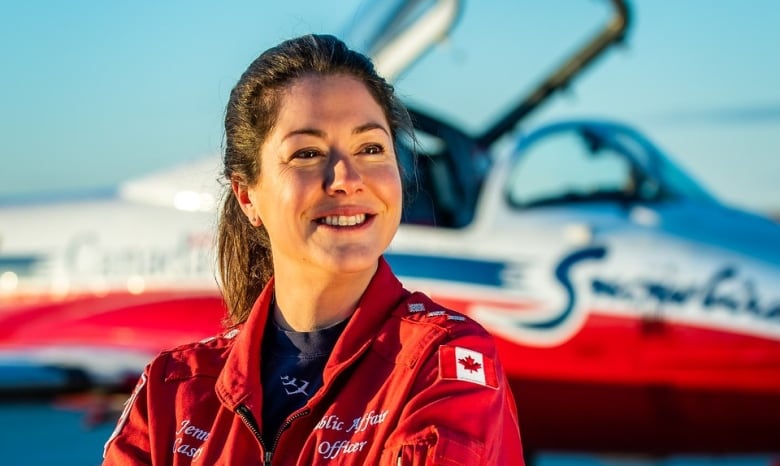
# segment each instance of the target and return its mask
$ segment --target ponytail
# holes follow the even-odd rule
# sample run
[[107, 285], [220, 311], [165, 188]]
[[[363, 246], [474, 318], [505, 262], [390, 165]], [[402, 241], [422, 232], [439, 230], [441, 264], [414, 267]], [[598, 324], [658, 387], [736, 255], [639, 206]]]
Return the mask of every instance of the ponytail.
[[251, 224], [242, 211], [236, 198], [228, 187], [224, 197], [222, 214], [220, 216], [217, 231], [217, 245], [219, 269], [221, 270], [222, 292], [228, 311], [229, 324], [234, 325], [244, 322], [247, 318], [255, 301], [273, 274], [272, 257], [268, 235], [264, 226], [256, 227]]

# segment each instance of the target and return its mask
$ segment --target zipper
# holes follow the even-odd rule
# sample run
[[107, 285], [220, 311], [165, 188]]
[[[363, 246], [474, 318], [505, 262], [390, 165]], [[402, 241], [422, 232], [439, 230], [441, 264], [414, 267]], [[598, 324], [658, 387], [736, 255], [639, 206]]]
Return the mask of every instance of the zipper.
[[270, 460], [273, 453], [274, 452], [283, 432], [288, 429], [293, 422], [297, 419], [304, 416], [308, 415], [311, 411], [307, 408], [296, 412], [289, 416], [279, 429], [275, 436], [272, 444], [271, 449], [266, 451], [266, 466], [271, 466]]
[[250, 410], [247, 406], [242, 404], [236, 408], [236, 413], [257, 439], [265, 452], [264, 459], [264, 466], [271, 466], [271, 459], [273, 452], [268, 449], [262, 437], [254, 417]]
[[236, 413], [255, 436], [261, 445], [264, 451], [264, 466], [272, 466], [271, 460], [274, 452], [283, 432], [298, 418], [308, 415], [310, 411], [308, 408], [297, 412], [287, 418], [276, 434], [270, 448], [268, 448], [260, 432], [255, 419], [249, 408], [245, 405], [239, 405], [236, 409]]

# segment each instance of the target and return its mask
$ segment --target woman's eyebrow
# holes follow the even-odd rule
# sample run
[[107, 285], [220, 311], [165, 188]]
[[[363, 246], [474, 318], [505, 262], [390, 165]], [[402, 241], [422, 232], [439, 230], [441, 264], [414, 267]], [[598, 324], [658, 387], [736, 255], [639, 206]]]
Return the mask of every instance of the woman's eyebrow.
[[[321, 138], [325, 138], [327, 134], [325, 131], [314, 128], [301, 128], [288, 132], [282, 139], [282, 141], [294, 136], [303, 135], [308, 135]], [[389, 136], [390, 135], [387, 129], [382, 124], [374, 122], [368, 122], [353, 129], [352, 134], [359, 134], [378, 129], [384, 132]]]
[[374, 122], [369, 122], [359, 126], [352, 130], [352, 134], [358, 134], [370, 131], [376, 129], [382, 130], [384, 132], [389, 135], [387, 129], [382, 125], [378, 123]]
[[323, 131], [318, 129], [312, 128], [302, 128], [291, 131], [285, 135], [282, 139], [282, 141], [294, 136], [301, 135], [309, 135], [321, 138], [324, 138], [327, 134]]

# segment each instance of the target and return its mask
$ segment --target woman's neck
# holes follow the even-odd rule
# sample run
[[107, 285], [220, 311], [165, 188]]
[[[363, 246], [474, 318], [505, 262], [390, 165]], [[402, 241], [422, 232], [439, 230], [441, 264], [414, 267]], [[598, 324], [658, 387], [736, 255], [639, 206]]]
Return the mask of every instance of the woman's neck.
[[276, 323], [284, 329], [305, 332], [330, 327], [352, 315], [356, 309], [360, 299], [376, 271], [375, 269], [348, 274], [309, 273], [294, 272], [287, 270], [275, 270], [274, 284], [275, 288], [275, 303], [273, 313]]

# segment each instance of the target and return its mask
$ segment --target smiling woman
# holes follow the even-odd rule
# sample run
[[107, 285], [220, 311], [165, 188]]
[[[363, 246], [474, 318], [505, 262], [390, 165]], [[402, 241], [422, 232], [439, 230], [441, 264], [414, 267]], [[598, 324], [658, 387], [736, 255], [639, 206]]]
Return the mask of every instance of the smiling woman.
[[516, 408], [492, 337], [477, 323], [432, 301], [428, 296], [404, 289], [382, 256], [400, 225], [403, 196], [402, 181], [396, 149], [400, 137], [413, 138], [409, 116], [389, 84], [375, 72], [371, 61], [332, 36], [309, 35], [287, 41], [263, 53], [246, 70], [232, 92], [226, 111], [224, 169], [227, 189], [219, 219], [218, 250], [222, 286], [229, 313], [229, 328], [217, 337], [164, 352], [147, 367], [106, 446], [105, 464], [258, 464], [321, 464], [390, 465], [523, 464]]
[[[330, 326], [347, 318], [376, 270], [377, 259], [388, 246], [400, 224], [402, 199], [400, 174], [394, 151], [390, 127], [382, 109], [360, 80], [347, 75], [337, 74], [322, 76], [302, 76], [282, 95], [277, 120], [261, 147], [260, 169], [255, 184], [248, 183], [241, 174], [234, 173], [231, 180], [236, 199], [252, 226], [265, 228], [270, 240], [276, 289], [294, 289], [296, 284], [307, 283], [306, 293], [285, 294], [277, 292], [277, 320], [288, 330], [309, 331]], [[340, 295], [355, 301], [344, 307]]]

